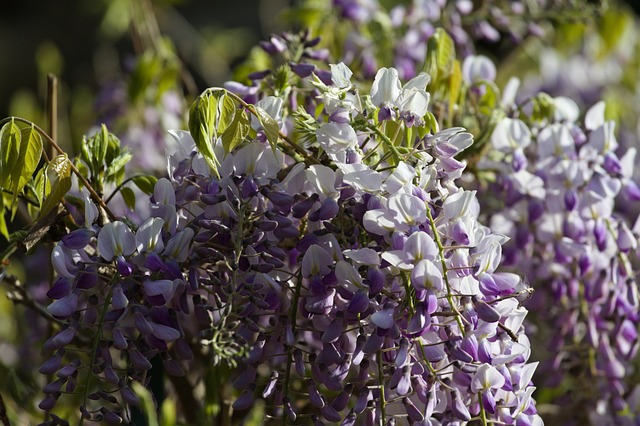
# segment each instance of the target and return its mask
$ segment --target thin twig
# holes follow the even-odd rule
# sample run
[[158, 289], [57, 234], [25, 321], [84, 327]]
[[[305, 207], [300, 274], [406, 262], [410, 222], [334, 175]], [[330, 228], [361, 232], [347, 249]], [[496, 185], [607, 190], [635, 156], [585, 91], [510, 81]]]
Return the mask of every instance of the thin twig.
[[22, 284], [15, 276], [8, 274], [3, 276], [3, 281], [7, 282], [11, 288], [7, 295], [8, 298], [15, 303], [24, 305], [32, 309], [48, 321], [51, 322], [61, 323], [63, 322], [54, 317], [47, 311], [45, 307], [31, 297]]
[[498, 325], [514, 342], [518, 342], [518, 337], [513, 331], [503, 324], [499, 322], [498, 321]]
[[[57, 123], [57, 109], [58, 111], [57, 102], [57, 79], [55, 75], [51, 73], [47, 75], [47, 108], [49, 123], [49, 135], [53, 141], [58, 141], [57, 132], [58, 128]], [[49, 158], [53, 158], [53, 152], [50, 145], [48, 152]]]

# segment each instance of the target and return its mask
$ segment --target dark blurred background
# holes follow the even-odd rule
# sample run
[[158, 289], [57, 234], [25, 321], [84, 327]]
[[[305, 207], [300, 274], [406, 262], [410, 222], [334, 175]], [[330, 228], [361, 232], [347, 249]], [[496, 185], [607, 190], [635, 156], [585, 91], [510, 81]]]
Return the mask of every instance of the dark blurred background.
[[14, 1], [0, 0], [0, 117], [17, 114], [39, 122], [46, 95], [46, 74], [53, 73], [59, 77], [61, 114], [74, 108], [86, 109], [91, 97], [102, 84], [127, 70], [127, 61], [131, 61], [136, 53], [129, 26], [131, 5], [137, 3], [145, 7], [152, 7], [161, 33], [171, 37], [178, 53], [200, 88], [220, 84], [230, 77], [230, 68], [241, 60], [249, 48], [268, 35], [281, 29], [280, 11], [291, 4], [292, 0], [235, 0], [231, 1], [163, 0], [58, 0], [54, 1], [28, 0]]

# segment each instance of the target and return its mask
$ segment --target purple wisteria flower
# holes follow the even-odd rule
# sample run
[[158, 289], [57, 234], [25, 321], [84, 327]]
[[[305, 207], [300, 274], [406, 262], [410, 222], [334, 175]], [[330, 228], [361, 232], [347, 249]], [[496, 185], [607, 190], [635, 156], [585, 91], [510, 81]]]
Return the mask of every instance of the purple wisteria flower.
[[[530, 320], [548, 343], [534, 355], [542, 360], [538, 382], [549, 388], [558, 388], [558, 396], [553, 402], [563, 407], [569, 417], [558, 417], [565, 424], [580, 424], [587, 421], [587, 416], [606, 413], [620, 421], [628, 420], [627, 394], [633, 385], [628, 379], [634, 370], [633, 360], [637, 351], [638, 297], [634, 262], [637, 240], [625, 218], [615, 214], [615, 200], [623, 196], [624, 188], [632, 185], [630, 166], [622, 166], [635, 156], [635, 150], [619, 152], [612, 122], [604, 120], [604, 103], [595, 104], [585, 115], [584, 124], [577, 121], [580, 113], [573, 100], [550, 97], [552, 107], [546, 115], [535, 114], [525, 105], [513, 115], [498, 122], [492, 136], [493, 151], [478, 166], [496, 171], [496, 183], [482, 196], [487, 205], [500, 206], [490, 213], [492, 230], [511, 236], [511, 241], [504, 246], [503, 269], [523, 273], [537, 292], [527, 305], [531, 309]], [[576, 418], [577, 409], [583, 413]]]
[[[141, 404], [136, 382], [148, 387], [151, 367], [160, 361], [166, 374], [187, 377], [185, 361], [205, 360], [208, 368], [230, 368], [234, 414], [239, 420], [261, 398], [267, 416], [290, 422], [302, 421], [341, 423], [385, 424], [409, 420], [413, 425], [493, 421], [511, 424], [541, 424], [532, 395], [530, 345], [521, 325], [527, 312], [516, 299], [526, 288], [517, 275], [498, 271], [504, 238], [478, 222], [479, 206], [475, 193], [456, 186], [466, 164], [454, 157], [472, 144], [473, 137], [460, 128], [429, 131], [425, 124], [429, 95], [425, 90], [430, 76], [422, 74], [402, 86], [395, 69], [381, 69], [368, 101], [350, 84], [351, 72], [344, 64], [334, 65], [326, 82], [314, 72], [301, 82], [316, 91], [291, 92], [310, 108], [288, 116], [290, 99], [256, 91], [261, 116], [246, 120], [247, 135], [229, 148], [223, 138], [212, 138], [209, 152], [198, 152], [193, 134], [173, 132], [179, 148], [169, 158], [168, 176], [158, 180], [149, 201], [149, 213], [139, 225], [129, 220], [115, 220], [57, 244], [51, 257], [61, 279], [52, 291], [49, 312], [65, 324], [45, 346], [55, 354], [41, 369], [58, 375], [41, 404], [43, 409], [55, 409], [62, 385], [72, 390], [80, 379], [83, 384], [82, 416], [99, 422], [107, 414], [128, 420], [129, 407]], [[395, 146], [385, 129], [394, 124], [405, 138]], [[293, 148], [296, 134], [289, 129], [302, 129], [308, 141]], [[94, 348], [85, 358], [71, 349], [88, 343]], [[213, 152], [219, 160], [216, 171], [203, 157]], [[245, 105], [233, 114], [258, 113]], [[380, 121], [383, 108], [395, 111]], [[285, 143], [273, 143], [274, 130]], [[320, 111], [316, 119], [307, 111]]]

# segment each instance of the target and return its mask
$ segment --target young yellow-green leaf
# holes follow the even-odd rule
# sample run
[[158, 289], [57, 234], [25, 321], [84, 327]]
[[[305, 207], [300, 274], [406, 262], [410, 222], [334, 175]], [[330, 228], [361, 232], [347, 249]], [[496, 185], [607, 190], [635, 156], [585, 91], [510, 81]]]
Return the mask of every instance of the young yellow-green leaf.
[[546, 119], [551, 119], [555, 112], [555, 107], [552, 97], [545, 93], [540, 93], [532, 99], [533, 109], [531, 116], [532, 121], [542, 121]]
[[455, 59], [455, 46], [453, 40], [444, 29], [438, 28], [434, 34], [429, 39], [427, 43], [427, 51], [424, 69], [431, 77], [430, 87], [437, 87], [439, 83], [448, 77], [452, 73]]
[[212, 170], [217, 174], [218, 161], [215, 155], [213, 148], [218, 136], [218, 129], [217, 127], [219, 111], [218, 105], [220, 97], [224, 95], [226, 97], [224, 89], [208, 89], [197, 98], [190, 107], [188, 125], [190, 133], [194, 140], [199, 152], [201, 153]]
[[120, 191], [120, 193], [126, 205], [129, 209], [134, 210], [135, 208], [136, 199], [134, 191], [131, 188], [127, 187], [122, 187]]
[[[435, 134], [439, 131], [439, 127], [438, 122], [434, 114], [429, 111], [425, 114], [424, 118], [425, 122], [425, 129], [427, 129], [431, 134]], [[420, 134], [422, 138], [425, 135], [421, 134]]]
[[43, 200], [49, 192], [50, 188], [48, 184], [49, 183], [46, 176], [46, 167], [42, 167], [37, 173], [33, 180], [33, 191], [35, 195], [37, 201], [40, 206]]
[[443, 28], [438, 28], [433, 37], [436, 37], [437, 45], [437, 68], [445, 75], [449, 75], [451, 72], [455, 58], [455, 46], [453, 40]]
[[89, 147], [90, 143], [86, 136], [83, 136], [81, 144], [81, 157], [84, 162], [92, 167], [93, 163], [92, 155]]
[[483, 80], [481, 85], [485, 88], [485, 92], [482, 96], [479, 103], [479, 108], [480, 112], [484, 115], [490, 115], [495, 109], [499, 101], [500, 95], [499, 89], [494, 82], [487, 80]]
[[0, 130], [0, 187], [6, 188], [13, 173], [16, 168], [21, 168], [21, 165], [17, 161], [20, 153], [21, 135], [20, 129], [13, 120], [6, 123]]
[[216, 133], [218, 136], [222, 135], [233, 122], [235, 117], [237, 108], [234, 100], [227, 94], [225, 89], [222, 95], [218, 99], [218, 119], [215, 126]]
[[133, 183], [141, 190], [146, 194], [150, 195], [153, 194], [154, 188], [157, 181], [156, 177], [149, 175], [142, 176], [138, 176], [132, 179]]
[[39, 217], [43, 217], [45, 215], [55, 207], [71, 188], [71, 164], [66, 154], [62, 154], [53, 158], [47, 167], [47, 177], [50, 183], [51, 191], [45, 199], [42, 205], [40, 212]]
[[242, 112], [236, 114], [233, 121], [222, 134], [221, 139], [223, 147], [226, 153], [229, 153], [242, 142], [249, 133], [251, 128], [249, 118]]
[[116, 158], [122, 153], [121, 145], [120, 141], [117, 136], [111, 133], [108, 133], [108, 141], [106, 153], [104, 161], [108, 166]]
[[94, 163], [95, 170], [99, 170], [104, 162], [106, 157], [107, 150], [109, 143], [109, 133], [106, 126], [102, 123], [100, 131], [96, 132], [93, 138], [92, 151], [92, 155]]
[[39, 214], [39, 218], [43, 217], [56, 206], [57, 206], [70, 189], [71, 187], [71, 177], [65, 177], [51, 184], [51, 191], [43, 203]]
[[279, 134], [279, 130], [278, 123], [263, 109], [257, 106], [253, 106], [256, 112], [258, 120], [263, 128], [268, 141], [270, 143], [275, 155], [276, 153], [276, 145], [278, 140]]

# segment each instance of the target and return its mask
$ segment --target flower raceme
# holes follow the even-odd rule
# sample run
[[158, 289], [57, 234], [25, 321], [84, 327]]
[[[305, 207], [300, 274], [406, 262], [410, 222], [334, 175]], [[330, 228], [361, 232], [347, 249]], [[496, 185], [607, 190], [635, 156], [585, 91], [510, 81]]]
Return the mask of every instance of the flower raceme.
[[[634, 148], [620, 152], [613, 130], [613, 123], [604, 119], [604, 103], [598, 103], [587, 111], [583, 123], [577, 121], [580, 113], [574, 102], [566, 98], [553, 98], [553, 112], [545, 117], [536, 117], [522, 109], [498, 122], [492, 136], [492, 153], [480, 164], [481, 168], [497, 170], [497, 182], [482, 198], [498, 209], [485, 211], [492, 217], [492, 229], [510, 236], [512, 240], [505, 245], [502, 269], [523, 272], [537, 291], [530, 303], [532, 319], [542, 335], [549, 335], [548, 355], [541, 365], [541, 374], [547, 373], [545, 386], [554, 387], [561, 385], [572, 388], [571, 395], [562, 396], [558, 403], [574, 412], [583, 411], [583, 422], [588, 421], [586, 416], [604, 415], [625, 422], [628, 389], [636, 384], [624, 380], [633, 368], [631, 360], [637, 351], [638, 298], [633, 254], [637, 247], [637, 238], [624, 218], [615, 213], [614, 207], [617, 200], [633, 201], [636, 185], [631, 179]], [[561, 363], [571, 365], [571, 374], [560, 367]], [[593, 407], [586, 411], [577, 407]]]
[[[306, 76], [320, 92], [312, 109], [325, 112], [316, 120], [317, 137], [306, 144], [306, 162], [284, 144], [271, 146], [261, 136], [261, 127], [227, 153], [216, 139], [212, 148], [220, 162], [216, 174], [206, 167], [188, 132], [173, 132], [180, 149], [169, 158], [169, 176], [156, 182], [150, 217], [138, 226], [119, 220], [96, 228], [97, 237], [69, 247], [59, 242], [52, 258], [60, 277], [49, 311], [66, 325], [47, 345], [55, 354], [41, 369], [59, 374], [61, 387], [84, 379], [82, 412], [95, 421], [106, 412], [126, 419], [126, 406], [140, 403], [131, 389], [135, 380], [146, 384], [153, 359], [161, 361], [167, 374], [185, 375], [185, 360], [206, 359], [215, 368], [224, 363], [233, 369], [234, 409], [240, 419], [261, 398], [268, 416], [301, 421], [376, 424], [407, 420], [413, 424], [466, 423], [470, 421], [541, 424], [533, 401], [529, 342], [521, 327], [526, 311], [516, 299], [525, 286], [516, 275], [498, 271], [503, 239], [478, 222], [479, 206], [475, 192], [461, 189], [455, 183], [466, 165], [454, 157], [473, 141], [461, 127], [423, 133], [404, 143], [412, 148], [401, 152], [395, 147], [378, 148], [390, 142], [384, 127], [391, 121], [408, 129], [422, 127], [429, 96], [424, 90], [429, 78], [423, 74], [402, 88], [393, 69], [381, 70], [372, 111], [351, 109], [334, 122], [336, 101], [353, 100], [352, 105], [365, 104], [350, 83], [344, 64], [331, 68], [336, 74], [330, 85]], [[285, 99], [267, 98], [257, 91], [265, 112], [282, 121], [281, 132], [291, 128]], [[85, 359], [66, 349], [88, 341], [97, 349]], [[52, 409], [61, 394], [55, 381], [42, 405]], [[389, 107], [400, 112], [379, 123], [380, 110]], [[118, 389], [120, 398], [99, 398]], [[345, 128], [328, 128], [333, 122]]]

